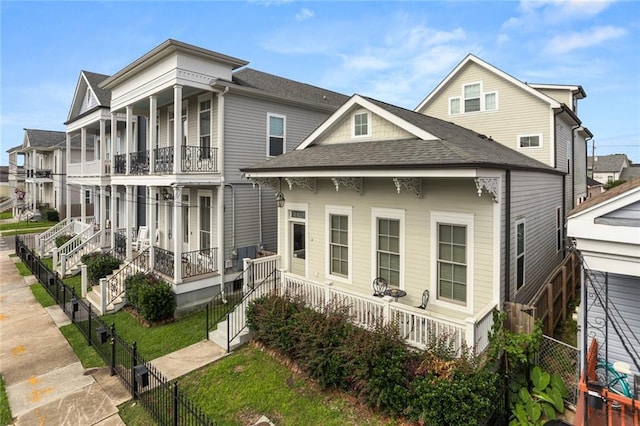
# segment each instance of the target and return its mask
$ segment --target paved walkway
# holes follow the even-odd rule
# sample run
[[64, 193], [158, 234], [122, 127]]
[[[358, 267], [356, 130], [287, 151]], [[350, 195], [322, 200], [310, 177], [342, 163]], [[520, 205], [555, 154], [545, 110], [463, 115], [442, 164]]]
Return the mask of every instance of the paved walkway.
[[[21, 277], [13, 263], [19, 259], [8, 257], [13, 251], [12, 244], [2, 237], [0, 247], [0, 372], [3, 376], [10, 406], [15, 425], [52, 425], [92, 425], [109, 426], [124, 425], [118, 414], [117, 406], [129, 400], [131, 396], [115, 376], [111, 377], [107, 367], [85, 370], [79, 360], [58, 328], [70, 321], [57, 305], [44, 309], [36, 300], [27, 285], [35, 282], [35, 277]], [[226, 352], [213, 342], [204, 341], [152, 361], [155, 366], [169, 379], [175, 378], [208, 364], [224, 356]]]

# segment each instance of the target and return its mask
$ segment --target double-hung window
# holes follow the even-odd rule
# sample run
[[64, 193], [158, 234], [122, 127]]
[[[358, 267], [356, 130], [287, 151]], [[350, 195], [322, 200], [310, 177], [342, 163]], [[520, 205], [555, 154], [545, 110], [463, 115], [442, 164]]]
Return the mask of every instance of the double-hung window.
[[373, 272], [375, 278], [380, 277], [385, 279], [389, 286], [403, 288], [403, 268], [404, 210], [375, 208], [372, 212], [372, 222], [375, 245], [373, 264], [375, 269]]
[[370, 114], [365, 111], [356, 112], [353, 116], [353, 137], [357, 137], [370, 136]]
[[441, 299], [447, 299], [455, 302], [466, 303], [467, 299], [467, 256], [466, 252], [467, 238], [467, 233], [466, 226], [438, 223], [438, 230], [438, 297]]
[[351, 238], [351, 207], [327, 206], [328, 234], [328, 272], [330, 276], [343, 280], [350, 280]]
[[267, 131], [268, 135], [268, 139], [267, 156], [272, 157], [282, 155], [285, 151], [286, 147], [285, 143], [286, 137], [286, 117], [282, 115], [268, 114], [267, 118], [268, 122], [268, 127]]
[[480, 83], [465, 85], [463, 90], [464, 94], [464, 100], [465, 112], [475, 112], [481, 110], [480, 98], [481, 92], [481, 87]]
[[463, 84], [459, 96], [450, 97], [448, 101], [449, 103], [449, 115], [454, 115], [464, 113], [470, 113], [486, 111], [494, 111], [498, 110], [498, 91], [484, 92], [483, 89], [483, 82], [474, 82], [476, 83]]
[[211, 99], [207, 99], [199, 101], [199, 134], [200, 152], [199, 159], [212, 159], [211, 148]]
[[525, 244], [526, 240], [525, 229], [525, 220], [520, 221], [516, 222], [516, 285], [517, 289], [521, 288], [525, 282]]

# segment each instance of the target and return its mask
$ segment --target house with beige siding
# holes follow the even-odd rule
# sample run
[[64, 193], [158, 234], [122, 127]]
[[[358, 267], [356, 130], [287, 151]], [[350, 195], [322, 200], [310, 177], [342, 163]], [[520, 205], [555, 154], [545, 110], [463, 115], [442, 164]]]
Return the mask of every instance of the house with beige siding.
[[[247, 61], [175, 40], [169, 39], [112, 75], [81, 71], [67, 121], [67, 144], [79, 139], [82, 148], [76, 157], [67, 157], [69, 189], [91, 194], [96, 207], [94, 216], [82, 209], [80, 222], [94, 224], [81, 236], [87, 240], [77, 246], [89, 251], [101, 246], [124, 260], [121, 277], [142, 269], [155, 273], [171, 284], [176, 295], [179, 310], [188, 309], [207, 302], [227, 284], [236, 283], [244, 268], [243, 259], [254, 258], [277, 249], [275, 193], [269, 189], [253, 186], [241, 176], [239, 169], [292, 150], [348, 98], [344, 95], [248, 68]], [[101, 312], [121, 306], [124, 288], [121, 280], [106, 283], [101, 290], [96, 288], [86, 296]], [[62, 262], [81, 258], [80, 253], [55, 256], [60, 269], [68, 272], [73, 265], [62, 266]], [[42, 249], [55, 237], [51, 233]]]
[[[396, 318], [404, 336], [414, 345], [424, 343], [429, 330], [455, 336], [480, 350], [486, 347], [492, 311], [529, 283], [542, 280], [564, 256], [561, 242], [564, 172], [496, 141], [485, 134], [433, 117], [355, 94], [295, 149], [283, 155], [243, 169], [246, 177], [257, 184], [278, 191], [278, 251], [283, 272], [283, 287], [304, 291], [310, 300], [318, 293], [325, 294], [324, 303], [350, 300], [361, 322], [373, 312], [386, 312]], [[387, 284], [382, 295], [376, 285], [381, 281]]]

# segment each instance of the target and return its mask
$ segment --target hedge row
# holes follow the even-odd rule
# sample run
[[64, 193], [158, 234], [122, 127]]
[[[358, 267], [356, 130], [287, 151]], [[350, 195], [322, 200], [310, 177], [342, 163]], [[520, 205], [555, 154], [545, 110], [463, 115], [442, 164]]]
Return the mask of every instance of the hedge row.
[[355, 326], [350, 322], [346, 309], [332, 307], [319, 312], [305, 307], [301, 301], [292, 301], [274, 295], [255, 300], [247, 309], [247, 319], [255, 339], [287, 356], [324, 388], [336, 388], [350, 393], [360, 398], [368, 405], [390, 415], [400, 416], [429, 425], [476, 425], [484, 423], [501, 395], [501, 377], [481, 366], [478, 359], [468, 351], [457, 355], [443, 338], [430, 342], [428, 351], [419, 351], [408, 348], [395, 327], [380, 324], [371, 331]]

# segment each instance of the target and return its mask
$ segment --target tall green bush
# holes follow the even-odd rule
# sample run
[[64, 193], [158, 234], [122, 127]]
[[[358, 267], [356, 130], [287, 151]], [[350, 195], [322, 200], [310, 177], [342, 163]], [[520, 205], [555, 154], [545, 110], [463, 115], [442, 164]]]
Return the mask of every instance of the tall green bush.
[[118, 269], [120, 262], [118, 259], [112, 256], [101, 253], [91, 253], [82, 256], [81, 260], [87, 267], [88, 282], [92, 285], [98, 285], [101, 278], [104, 278], [113, 273], [114, 270]]
[[176, 299], [170, 284], [164, 281], [158, 279], [152, 274], [137, 273], [125, 279], [125, 289], [127, 302], [135, 308], [142, 316], [145, 320], [154, 322], [172, 318], [175, 312], [176, 306]]
[[65, 244], [74, 237], [73, 235], [69, 234], [63, 234], [65, 235], [61, 235], [55, 238], [55, 243], [57, 248], [59, 248]]
[[60, 221], [60, 216], [58, 211], [54, 209], [50, 208], [44, 208], [46, 209], [41, 209], [41, 215], [43, 220], [48, 221], [56, 222]]

